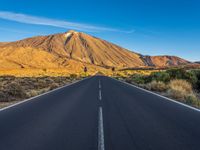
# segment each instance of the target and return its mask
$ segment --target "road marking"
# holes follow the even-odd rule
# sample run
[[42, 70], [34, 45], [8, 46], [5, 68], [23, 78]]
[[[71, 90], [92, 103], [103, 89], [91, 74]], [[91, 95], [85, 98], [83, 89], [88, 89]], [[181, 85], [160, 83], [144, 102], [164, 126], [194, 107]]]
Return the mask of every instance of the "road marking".
[[103, 119], [103, 112], [102, 107], [99, 107], [99, 114], [98, 129], [98, 150], [105, 150], [104, 138], [104, 134]]
[[99, 100], [102, 100], [102, 97], [101, 90], [99, 90]]
[[0, 109], [0, 112], [5, 110], [16, 106], [21, 104], [35, 99], [36, 98], [46, 95], [61, 89], [72, 85], [82, 81], [93, 77], [94, 76], [86, 78], [85, 78], [81, 80], [77, 81], [74, 82], [67, 85], [65, 85], [61, 87], [59, 87], [55, 89], [44, 93], [30, 98], [28, 99], [23, 100], [14, 104], [8, 106]]
[[99, 79], [99, 89], [101, 89], [101, 83]]
[[200, 109], [190, 106], [186, 104], [182, 103], [170, 98], [160, 95], [156, 93], [142, 88], [126, 82], [125, 81], [121, 81], [113, 78], [110, 78], [116, 80], [117, 81], [128, 85], [136, 88], [141, 90], [152, 94], [162, 98], [171, 102], [184, 106], [186, 108], [187, 108], [200, 112]]

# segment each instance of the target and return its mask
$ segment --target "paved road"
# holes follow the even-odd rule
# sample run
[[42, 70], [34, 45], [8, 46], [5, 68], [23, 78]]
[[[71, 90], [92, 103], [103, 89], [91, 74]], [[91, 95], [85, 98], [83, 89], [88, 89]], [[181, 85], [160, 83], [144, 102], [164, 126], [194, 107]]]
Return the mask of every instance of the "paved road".
[[96, 76], [79, 82], [26, 102], [0, 112], [0, 150], [200, 150], [200, 112], [175, 103], [131, 86], [107, 77]]

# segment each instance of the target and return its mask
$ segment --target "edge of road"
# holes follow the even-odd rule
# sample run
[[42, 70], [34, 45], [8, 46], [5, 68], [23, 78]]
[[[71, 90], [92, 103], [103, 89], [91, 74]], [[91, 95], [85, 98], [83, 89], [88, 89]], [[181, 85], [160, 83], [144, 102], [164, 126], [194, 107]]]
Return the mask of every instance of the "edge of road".
[[164, 98], [164, 99], [172, 102], [183, 106], [190, 109], [200, 112], [200, 109], [196, 108], [186, 104], [180, 102], [175, 100], [161, 95], [151, 91], [145, 89], [132, 84], [128, 83], [127, 82], [118, 80], [114, 78], [110, 78], [112, 79], [120, 82], [128, 85], [136, 88], [149, 93], [155, 95], [159, 97]]
[[28, 98], [29, 99], [25, 99], [16, 103], [10, 105], [0, 109], [0, 112], [5, 110], [16, 106], [19, 105], [28, 101], [34, 100], [34, 99], [48, 94], [56, 91], [61, 89], [72, 85], [85, 80], [88, 79], [92, 78], [94, 76], [90, 76], [92, 77], [89, 77], [79, 80], [63, 86], [57, 88], [46, 92], [36, 96]]

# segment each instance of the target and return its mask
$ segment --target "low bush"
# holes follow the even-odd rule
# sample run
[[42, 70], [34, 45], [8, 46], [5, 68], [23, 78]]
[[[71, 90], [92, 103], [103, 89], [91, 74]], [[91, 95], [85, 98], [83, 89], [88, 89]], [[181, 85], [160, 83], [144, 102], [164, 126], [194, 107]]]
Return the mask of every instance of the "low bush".
[[199, 101], [193, 90], [192, 85], [192, 84], [184, 80], [179, 80], [175, 79], [177, 80], [172, 80], [169, 84], [169, 86], [168, 95], [173, 98], [178, 99], [178, 100], [190, 105], [198, 107], [199, 105]]
[[4, 85], [3, 82], [0, 82], [0, 90], [2, 90]]
[[185, 99], [185, 95], [186, 95], [184, 90], [181, 88], [177, 89], [168, 89], [167, 94], [169, 97], [180, 100], [184, 100]]
[[130, 76], [131, 81], [137, 84], [145, 84], [146, 82], [146, 76], [138, 74], [133, 74], [135, 75]]
[[22, 97], [26, 97], [26, 93], [23, 87], [18, 84], [20, 83], [14, 82], [11, 83], [7, 85], [6, 85], [5, 89], [6, 91], [9, 95], [10, 96], [18, 98]]
[[27, 98], [27, 95], [23, 87], [22, 86], [21, 87], [19, 83], [12, 81], [12, 82], [5, 85], [1, 88], [0, 95], [0, 102], [4, 102], [15, 101], [21, 98]]
[[36, 96], [40, 94], [38, 91], [39, 90], [29, 90], [31, 91], [27, 92], [28, 97], [32, 97]]
[[19, 77], [1, 76], [0, 79], [0, 102], [8, 102], [21, 100], [26, 98], [35, 96], [43, 93], [48, 91], [59, 87], [72, 82], [74, 80], [79, 78], [74, 78], [75, 76], [73, 78], [67, 77], [50, 77], [46, 76], [44, 77]]
[[158, 81], [153, 81], [147, 84], [147, 89], [151, 90], [156, 91], [162, 92], [167, 90], [168, 87], [167, 86], [164, 82]]
[[57, 83], [53, 83], [51, 84], [49, 89], [52, 90], [58, 88], [60, 85]]
[[200, 100], [197, 100], [199, 99], [195, 96], [197, 95], [191, 94], [187, 95], [185, 98], [185, 102], [186, 104], [198, 107], [200, 106]]
[[186, 71], [186, 70], [182, 68], [177, 68], [179, 69], [170, 69], [166, 71], [169, 75], [171, 80], [174, 79], [181, 79], [186, 80], [192, 84], [194, 86], [196, 84], [197, 80], [197, 78], [194, 72], [188, 71]]
[[169, 87], [170, 89], [181, 90], [187, 93], [192, 93], [193, 91], [193, 89], [191, 83], [190, 83], [185, 80], [179, 79], [174, 79], [176, 80], [171, 80], [169, 84]]
[[164, 82], [166, 83], [170, 81], [171, 78], [170, 77], [169, 73], [168, 73], [164, 71], [162, 72], [155, 72], [151, 74], [151, 79], [154, 80]]
[[[130, 83], [132, 83], [132, 78], [125, 78], [125, 82]], [[119, 79], [119, 78], [118, 77], [118, 79]]]
[[166, 72], [170, 75], [171, 78], [176, 79], [184, 79], [185, 78], [186, 70], [181, 68], [176, 68], [172, 69], [168, 69]]
[[76, 79], [78, 76], [75, 74], [70, 74], [70, 79]]
[[197, 79], [197, 81], [195, 85], [195, 87], [200, 93], [200, 70], [193, 70], [192, 72], [194, 73]]
[[4, 91], [0, 91], [0, 102], [3, 102], [8, 101], [6, 97], [6, 93]]
[[154, 72], [149, 75], [133, 74], [126, 78], [125, 81], [131, 83], [135, 83], [141, 87], [142, 87], [149, 90], [161, 92], [166, 92], [165, 95], [178, 100], [185, 103], [196, 107], [200, 107], [200, 101], [197, 97], [197, 94], [194, 92], [200, 91], [200, 70], [188, 70], [181, 68], [177, 68], [175, 69], [170, 69], [166, 71], [156, 72]]

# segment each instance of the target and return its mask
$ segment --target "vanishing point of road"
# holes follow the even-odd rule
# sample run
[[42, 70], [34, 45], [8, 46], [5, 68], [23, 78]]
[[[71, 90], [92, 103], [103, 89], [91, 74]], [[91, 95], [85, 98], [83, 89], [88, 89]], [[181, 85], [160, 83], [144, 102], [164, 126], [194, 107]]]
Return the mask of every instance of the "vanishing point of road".
[[56, 90], [14, 106], [0, 111], [0, 150], [200, 150], [200, 111], [174, 102], [127, 84], [118, 81], [108, 77], [98, 76], [94, 76]]

